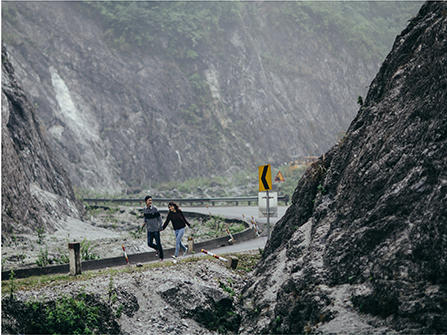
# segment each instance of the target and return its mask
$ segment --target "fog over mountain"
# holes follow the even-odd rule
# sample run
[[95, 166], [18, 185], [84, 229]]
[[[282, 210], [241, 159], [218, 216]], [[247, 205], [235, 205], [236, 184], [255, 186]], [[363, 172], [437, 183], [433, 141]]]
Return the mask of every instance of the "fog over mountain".
[[297, 156], [321, 155], [342, 137], [357, 110], [357, 97], [366, 94], [369, 84], [397, 34], [417, 11], [421, 3], [335, 2], [330, 3], [264, 2], [3, 2], [2, 7], [2, 41], [6, 45], [11, 61], [34, 108], [46, 141], [67, 172], [72, 184], [79, 189], [95, 189], [112, 192], [135, 186], [145, 187], [158, 181], [180, 180], [200, 176], [210, 177], [242, 171], [255, 171], [260, 164], [281, 165]]

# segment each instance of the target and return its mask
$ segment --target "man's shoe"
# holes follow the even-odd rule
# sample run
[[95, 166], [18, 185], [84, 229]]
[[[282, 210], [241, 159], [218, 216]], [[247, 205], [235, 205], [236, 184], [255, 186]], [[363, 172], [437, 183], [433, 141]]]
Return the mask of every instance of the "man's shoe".
[[161, 262], [165, 260], [162, 258], [159, 259], [160, 263]]
[[185, 256], [187, 254], [188, 250], [188, 248], [185, 248], [187, 249], [183, 252], [183, 256]]
[[158, 256], [159, 258], [159, 250], [156, 250], [155, 254], [157, 258]]

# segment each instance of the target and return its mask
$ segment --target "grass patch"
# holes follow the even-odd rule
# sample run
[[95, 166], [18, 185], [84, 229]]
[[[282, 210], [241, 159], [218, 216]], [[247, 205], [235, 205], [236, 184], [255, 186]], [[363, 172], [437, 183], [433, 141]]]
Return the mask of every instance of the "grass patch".
[[[18, 290], [25, 291], [42, 288], [48, 286], [54, 286], [69, 282], [86, 281], [96, 279], [104, 276], [109, 277], [124, 273], [137, 273], [144, 272], [151, 269], [162, 268], [166, 268], [184, 263], [194, 263], [202, 261], [205, 259], [216, 259], [210, 256], [205, 256], [201, 257], [192, 257], [183, 259], [176, 264], [170, 261], [158, 262], [153, 262], [144, 264], [140, 267], [120, 267], [98, 270], [86, 271], [76, 276], [72, 276], [68, 274], [57, 274], [51, 275], [35, 276], [24, 278], [16, 278], [9, 280], [2, 281], [2, 292], [8, 292], [12, 290], [16, 293]], [[245, 275], [253, 270], [261, 257], [258, 251], [250, 253], [241, 253], [236, 255], [239, 259], [238, 268], [233, 271], [240, 275]], [[223, 257], [229, 256], [231, 254], [224, 254]]]

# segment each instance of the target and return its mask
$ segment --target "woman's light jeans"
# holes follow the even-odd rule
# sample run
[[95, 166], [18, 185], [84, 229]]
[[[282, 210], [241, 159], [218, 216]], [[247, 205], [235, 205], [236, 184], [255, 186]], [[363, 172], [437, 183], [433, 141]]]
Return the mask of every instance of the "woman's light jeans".
[[176, 244], [175, 255], [177, 258], [179, 250], [181, 248], [185, 251], [188, 249], [182, 244], [181, 240], [183, 236], [185, 231], [185, 227], [177, 230], [175, 230]]

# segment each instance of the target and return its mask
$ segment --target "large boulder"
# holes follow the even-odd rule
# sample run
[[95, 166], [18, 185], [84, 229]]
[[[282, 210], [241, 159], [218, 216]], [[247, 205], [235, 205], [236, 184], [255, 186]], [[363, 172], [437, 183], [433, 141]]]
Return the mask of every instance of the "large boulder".
[[158, 290], [159, 295], [179, 313], [183, 318], [190, 318], [195, 320], [210, 330], [231, 331], [237, 331], [240, 323], [240, 315], [234, 309], [232, 297], [227, 293], [212, 286], [195, 282], [189, 280], [185, 281], [176, 279], [170, 279], [160, 286]]
[[370, 87], [367, 97], [343, 139], [309, 168], [299, 182], [290, 207], [285, 215], [276, 226], [266, 247], [264, 257], [243, 293], [242, 300], [245, 310], [240, 330], [241, 334], [264, 333], [342, 332], [347, 333], [424, 333], [447, 333], [447, 55], [447, 2], [427, 2], [405, 30], [396, 38], [393, 48]]

